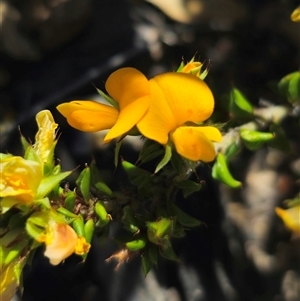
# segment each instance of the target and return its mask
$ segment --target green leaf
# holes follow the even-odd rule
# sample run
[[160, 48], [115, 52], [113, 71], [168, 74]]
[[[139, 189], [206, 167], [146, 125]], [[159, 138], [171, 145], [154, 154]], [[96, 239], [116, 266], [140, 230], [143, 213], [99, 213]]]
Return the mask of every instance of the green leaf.
[[63, 172], [57, 175], [51, 175], [47, 177], [43, 178], [38, 188], [37, 192], [36, 199], [41, 199], [48, 195], [53, 189], [56, 185], [57, 185], [68, 176], [70, 175], [72, 171], [66, 171], [68, 172]]
[[194, 227], [200, 225], [201, 223], [199, 220], [189, 215], [182, 210], [176, 205], [173, 203], [171, 203], [170, 208], [173, 215], [176, 216], [176, 220], [182, 225], [186, 227]]
[[291, 73], [283, 77], [278, 84], [278, 88], [281, 94], [292, 104], [296, 102], [300, 101], [300, 72], [296, 70], [296, 72]]
[[253, 107], [251, 104], [239, 90], [235, 88], [233, 88], [230, 93], [230, 103], [229, 110], [233, 117], [238, 118], [247, 118], [251, 117], [252, 119], [253, 111]]
[[147, 139], [145, 142], [139, 155], [138, 162], [146, 163], [157, 157], [162, 155], [164, 152], [162, 146], [156, 142], [152, 140]]
[[121, 140], [117, 142], [116, 145], [114, 156], [114, 164], [116, 168], [118, 166], [119, 158], [119, 154], [122, 143], [123, 140]]
[[148, 253], [149, 252], [144, 252], [146, 253], [142, 254], [141, 261], [142, 268], [145, 278], [149, 272], [152, 268], [153, 266], [153, 262], [152, 262]]
[[26, 153], [28, 148], [31, 147], [31, 144], [27, 141], [23, 135], [22, 134], [20, 138], [24, 153], [24, 154]]
[[91, 165], [90, 163], [91, 177], [91, 181], [95, 187], [96, 188], [100, 191], [108, 195], [108, 196], [112, 196], [113, 193], [111, 189], [104, 183], [100, 173], [99, 169], [98, 169], [95, 161], [92, 161]]
[[227, 163], [225, 157], [222, 153], [219, 153], [216, 161], [214, 164], [212, 171], [212, 176], [213, 178], [222, 182], [232, 188], [237, 188], [241, 186], [241, 182], [234, 179], [231, 174], [228, 168]]
[[170, 160], [172, 155], [172, 148], [168, 143], [165, 147], [165, 154], [163, 158], [157, 166], [154, 173], [156, 173], [162, 169]]
[[142, 225], [139, 220], [135, 217], [134, 212], [131, 206], [127, 205], [123, 208], [123, 215], [121, 220], [122, 220], [125, 229], [133, 233], [138, 233], [140, 230], [140, 228]]
[[118, 102], [117, 102], [112, 98], [104, 92], [99, 89], [96, 87], [95, 87], [100, 96], [101, 96], [109, 103], [114, 107], [117, 109], [119, 109], [119, 105]]
[[172, 166], [177, 173], [182, 176], [186, 174], [187, 168], [185, 164], [185, 162], [182, 158], [177, 152], [173, 152], [172, 155], [170, 162], [171, 162]]
[[160, 253], [164, 258], [175, 261], [179, 261], [179, 259], [173, 249], [171, 245], [171, 243], [169, 239], [164, 239], [162, 246], [159, 249]]
[[251, 150], [255, 150], [259, 149], [265, 142], [275, 139], [273, 138], [275, 137], [273, 133], [256, 131], [252, 130], [241, 129], [240, 131], [240, 135], [246, 147]]
[[274, 139], [268, 142], [268, 145], [272, 147], [286, 152], [290, 152], [291, 150], [291, 148], [288, 140], [286, 135], [281, 126], [275, 123], [272, 123], [270, 127], [270, 131], [272, 131], [274, 135]]
[[157, 265], [158, 257], [158, 249], [156, 245], [152, 244], [151, 244], [148, 250], [149, 255], [150, 259], [151, 260], [153, 264]]
[[175, 182], [175, 185], [181, 189], [183, 193], [184, 198], [185, 198], [191, 194], [195, 192], [200, 190], [202, 186], [202, 185], [193, 181], [189, 180], [181, 180], [183, 181]]
[[233, 143], [229, 145], [230, 146], [226, 148], [225, 155], [227, 161], [229, 161], [237, 155], [241, 150], [241, 144], [237, 142], [233, 142]]
[[86, 166], [79, 176], [78, 180], [76, 182], [81, 192], [86, 203], [88, 203], [90, 199], [90, 193], [91, 175], [91, 171], [89, 167], [87, 166]]
[[122, 163], [122, 165], [124, 169], [128, 176], [131, 183], [136, 186], [141, 186], [139, 185], [144, 184], [145, 181], [148, 181], [150, 184], [151, 178], [151, 174], [143, 169], [138, 167], [131, 163], [127, 161], [123, 160]]

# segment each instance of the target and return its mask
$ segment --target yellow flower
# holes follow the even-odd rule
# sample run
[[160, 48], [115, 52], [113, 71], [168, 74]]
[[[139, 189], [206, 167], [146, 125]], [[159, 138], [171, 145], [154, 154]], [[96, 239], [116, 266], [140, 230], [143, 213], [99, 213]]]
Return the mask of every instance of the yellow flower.
[[56, 132], [55, 132], [58, 126], [54, 121], [53, 117], [50, 111], [46, 110], [44, 110], [39, 112], [36, 116], [36, 120], [39, 128], [37, 133], [35, 137], [35, 143], [33, 147], [33, 148], [36, 152], [42, 161], [42, 162], [46, 163], [48, 160], [49, 155], [53, 155], [53, 149], [55, 145]]
[[0, 153], [0, 197], [4, 198], [7, 197], [12, 197], [18, 201], [27, 204], [31, 203], [34, 199], [38, 188], [43, 176], [42, 168], [36, 161], [26, 160], [21, 157], [17, 156], [12, 156], [8, 157]]
[[220, 132], [217, 128], [210, 126], [198, 126], [197, 124], [204, 121], [210, 117], [214, 108], [214, 98], [208, 86], [201, 80], [194, 75], [182, 73], [173, 72], [159, 75], [150, 80], [151, 98], [151, 104], [145, 116], [137, 123], [137, 127], [144, 136], [166, 146], [169, 141], [173, 142], [178, 153], [182, 156], [190, 160], [195, 161], [201, 160], [205, 162], [212, 161], [216, 155], [215, 149], [212, 141], [219, 142], [223, 138]]
[[293, 232], [299, 235], [300, 235], [300, 205], [293, 207], [290, 208], [285, 210], [276, 206], [275, 210], [277, 214], [283, 221], [286, 227]]
[[79, 255], [83, 255], [89, 251], [90, 245], [85, 240], [85, 238], [78, 236], [72, 227], [65, 223], [59, 223], [51, 220], [48, 227], [47, 231], [39, 237], [38, 242], [44, 242], [46, 246], [46, 251], [45, 249], [44, 255], [49, 258], [51, 265], [57, 265], [68, 257], [72, 254], [75, 253]]
[[19, 284], [19, 281], [18, 276], [15, 269], [18, 265], [18, 261], [15, 261], [5, 266], [2, 266], [0, 270], [1, 277], [0, 278], [0, 292], [1, 300], [4, 301], [10, 301], [13, 297], [16, 291]]
[[291, 20], [295, 22], [300, 22], [300, 6], [296, 8], [291, 15]]
[[87, 132], [93, 132], [106, 129], [110, 129], [103, 141], [107, 142], [124, 134], [131, 130], [143, 116], [149, 107], [150, 99], [149, 95], [150, 87], [148, 80], [141, 72], [133, 68], [121, 68], [111, 74], [105, 84], [106, 90], [109, 94], [118, 104], [119, 108], [92, 101], [73, 101], [69, 103], [63, 103], [57, 107], [58, 111], [65, 117], [70, 125], [75, 128]]

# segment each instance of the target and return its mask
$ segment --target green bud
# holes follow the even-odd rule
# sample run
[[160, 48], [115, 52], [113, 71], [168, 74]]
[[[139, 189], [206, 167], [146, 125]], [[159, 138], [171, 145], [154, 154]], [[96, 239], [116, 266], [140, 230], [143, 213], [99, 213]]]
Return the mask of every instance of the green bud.
[[92, 239], [94, 231], [94, 223], [93, 219], [89, 219], [85, 224], [84, 226], [85, 238], [87, 243], [90, 243]]
[[76, 195], [77, 194], [73, 191], [69, 191], [65, 199], [65, 206], [68, 211], [73, 212], [75, 207]]
[[84, 222], [83, 217], [79, 214], [76, 219], [75, 218], [72, 224], [73, 228], [78, 235], [85, 237], [85, 233]]
[[262, 132], [251, 130], [241, 129], [240, 131], [240, 135], [246, 147], [251, 150], [255, 150], [261, 147], [264, 143], [273, 139], [274, 139], [274, 134], [267, 132]]
[[110, 222], [111, 218], [110, 214], [107, 213], [106, 208], [103, 201], [100, 200], [99, 199], [95, 205], [95, 211], [97, 215], [99, 218], [99, 220], [96, 225], [102, 227]]
[[160, 245], [165, 237], [171, 237], [173, 232], [173, 220], [171, 219], [165, 218], [161, 218], [160, 220], [153, 222], [147, 222], [146, 225], [148, 230], [147, 231], [148, 239], [155, 244], [156, 244]]
[[142, 249], [145, 248], [147, 242], [145, 238], [141, 238], [128, 242], [125, 244], [128, 249], [132, 251], [137, 251]]
[[228, 168], [227, 163], [225, 157], [222, 153], [219, 153], [216, 161], [214, 164], [212, 171], [212, 176], [213, 178], [222, 182], [232, 188], [237, 188], [241, 186], [241, 182], [234, 179], [231, 174]]

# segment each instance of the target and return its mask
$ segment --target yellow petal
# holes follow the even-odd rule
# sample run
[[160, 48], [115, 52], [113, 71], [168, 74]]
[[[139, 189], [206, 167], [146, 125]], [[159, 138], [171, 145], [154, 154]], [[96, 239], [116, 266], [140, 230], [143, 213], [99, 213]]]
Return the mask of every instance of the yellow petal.
[[63, 103], [57, 107], [58, 111], [65, 117], [66, 117], [69, 124], [73, 127], [79, 130], [86, 132], [94, 132], [102, 130], [111, 128], [116, 122], [118, 118], [119, 114], [118, 110], [116, 108], [103, 104], [93, 101], [73, 101], [69, 103]]
[[208, 139], [215, 142], [221, 142], [222, 138], [222, 135], [220, 131], [216, 127], [210, 126], [201, 126], [197, 127], [193, 127], [193, 130], [203, 134]]
[[0, 197], [13, 197], [19, 201], [28, 204], [33, 201], [43, 176], [42, 166], [35, 161], [27, 160], [23, 158], [18, 156], [14, 156], [7, 158], [2, 159], [2, 156], [0, 156]]
[[81, 236], [80, 235], [77, 239], [76, 247], [75, 248], [74, 253], [80, 255], [87, 254], [89, 252], [91, 245], [88, 243], [87, 243], [85, 238]]
[[180, 126], [189, 121], [194, 122], [200, 122], [209, 118], [213, 112], [214, 106], [214, 99], [211, 91], [207, 85], [201, 80], [195, 76], [190, 74], [172, 72], [170, 73], [165, 73], [157, 76], [152, 79], [154, 81], [158, 84], [163, 94], [167, 101], [176, 120], [177, 126]]
[[149, 94], [150, 90], [149, 82], [145, 75], [136, 69], [129, 67], [125, 67], [127, 68], [122, 68], [112, 73], [107, 80], [105, 86], [107, 91], [111, 97], [119, 103], [121, 110], [132, 102]]
[[77, 235], [73, 229], [69, 225], [62, 223], [58, 223], [51, 221], [48, 232], [45, 236], [49, 235], [51, 239], [49, 242], [46, 238], [46, 249], [44, 255], [49, 258], [51, 265], [57, 265], [71, 255], [75, 250], [77, 242]]
[[6, 266], [2, 266], [0, 270], [1, 275], [0, 280], [0, 292], [1, 300], [4, 301], [10, 301], [13, 297], [16, 291], [19, 284], [19, 281], [15, 270], [17, 263], [17, 261], [15, 261]]
[[283, 221], [286, 227], [296, 234], [300, 234], [300, 205], [293, 207], [285, 210], [276, 206], [275, 210], [277, 214]]
[[176, 121], [168, 102], [161, 90], [156, 81], [150, 79], [151, 97], [151, 103], [147, 112], [141, 120], [137, 124], [138, 129], [144, 136], [148, 138], [156, 141], [162, 144], [166, 144], [168, 140], [168, 135], [170, 131], [176, 129]]
[[300, 5], [299, 7], [295, 9], [291, 15], [291, 20], [295, 22], [300, 22]]
[[39, 128], [37, 133], [35, 137], [35, 141], [34, 148], [41, 159], [44, 163], [48, 161], [48, 157], [53, 147], [55, 141], [55, 137], [56, 135], [55, 131], [58, 126], [55, 122], [53, 117], [50, 111], [46, 110], [44, 110], [39, 112], [36, 116], [36, 120]]
[[215, 159], [216, 154], [215, 149], [213, 144], [205, 135], [205, 134], [199, 131], [197, 127], [178, 127], [175, 131], [171, 133], [171, 139], [173, 142], [177, 151], [181, 156], [193, 161], [198, 161], [200, 160], [204, 162], [209, 162]]
[[147, 95], [145, 96], [137, 99], [129, 104], [125, 107], [121, 109], [118, 120], [115, 124], [107, 134], [104, 140], [104, 142], [108, 142], [115, 138], [120, 136], [124, 134], [133, 128], [142, 117], [143, 117], [149, 106], [150, 101], [150, 97], [151, 96]]

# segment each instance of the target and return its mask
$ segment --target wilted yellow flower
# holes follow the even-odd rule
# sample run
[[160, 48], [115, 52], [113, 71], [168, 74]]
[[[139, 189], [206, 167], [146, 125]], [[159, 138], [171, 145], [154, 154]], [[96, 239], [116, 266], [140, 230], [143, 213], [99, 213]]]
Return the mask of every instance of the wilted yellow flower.
[[80, 255], [82, 255], [88, 252], [90, 248], [90, 244], [86, 242], [85, 238], [78, 236], [72, 227], [65, 223], [60, 223], [50, 220], [49, 225], [45, 233], [40, 236], [38, 240], [45, 243], [46, 249], [44, 255], [49, 258], [51, 265], [57, 265], [74, 253]]
[[19, 281], [18, 276], [15, 270], [16, 269], [16, 265], [18, 265], [17, 261], [13, 262], [9, 264], [1, 267], [0, 272], [1, 277], [0, 278], [0, 291], [1, 301], [11, 301], [16, 291], [19, 284]]
[[56, 124], [50, 111], [46, 110], [44, 110], [39, 112], [36, 116], [36, 120], [38, 125], [38, 131], [35, 137], [35, 143], [33, 147], [36, 152], [42, 161], [42, 162], [46, 163], [48, 161], [49, 155], [49, 154], [53, 155], [53, 149], [55, 145], [56, 131], [58, 124]]
[[275, 210], [277, 214], [283, 221], [286, 227], [293, 232], [299, 235], [300, 235], [300, 205], [286, 209], [283, 209], [279, 207], [276, 207]]
[[132, 129], [143, 116], [149, 107], [150, 99], [149, 95], [150, 87], [148, 80], [141, 72], [133, 68], [121, 68], [111, 74], [106, 82], [105, 86], [108, 93], [118, 104], [119, 108], [100, 103], [93, 101], [73, 101], [69, 103], [63, 103], [57, 107], [58, 111], [64, 116], [72, 127], [85, 132], [93, 132], [108, 129], [110, 130], [105, 137], [104, 141], [107, 142], [126, 133]]
[[18, 201], [28, 204], [34, 200], [37, 190], [42, 179], [43, 175], [42, 167], [37, 162], [29, 160], [25, 160], [24, 158], [17, 156], [12, 156], [8, 157], [0, 153], [0, 197], [4, 198], [7, 197], [12, 197]]
[[214, 98], [208, 86], [201, 80], [194, 75], [182, 73], [173, 72], [159, 75], [150, 80], [151, 94], [152, 101], [148, 110], [144, 117], [138, 122], [137, 126], [140, 132], [146, 137], [165, 145], [171, 140], [174, 144], [177, 151], [180, 155], [190, 160], [195, 161], [201, 160], [205, 162], [212, 161], [216, 155], [215, 149], [212, 141], [219, 142], [222, 138], [220, 131], [216, 128], [212, 126], [198, 126], [199, 123], [208, 119], [212, 114], [214, 107]]

